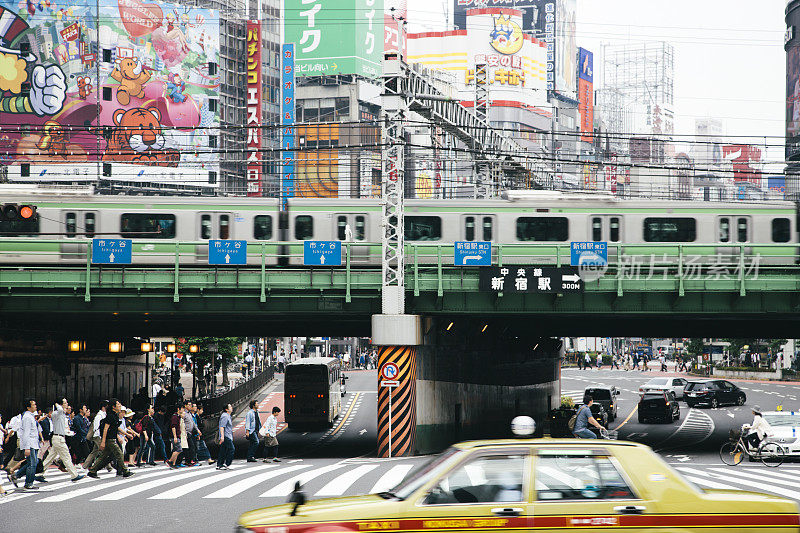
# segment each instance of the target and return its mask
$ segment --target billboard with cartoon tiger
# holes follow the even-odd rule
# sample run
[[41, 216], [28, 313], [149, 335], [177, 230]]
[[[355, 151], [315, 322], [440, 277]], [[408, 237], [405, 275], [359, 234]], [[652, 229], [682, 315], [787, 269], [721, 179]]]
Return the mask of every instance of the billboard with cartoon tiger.
[[[137, 181], [159, 182], [169, 178], [208, 185], [210, 171], [217, 171], [219, 157], [217, 153], [219, 75], [217, 69], [219, 46], [219, 12], [164, 2], [140, 0], [107, 0], [62, 4], [55, 0], [0, 0], [0, 125], [1, 165], [7, 165], [9, 181], [75, 181], [74, 176], [136, 176]], [[175, 170], [164, 172], [165, 165]]]

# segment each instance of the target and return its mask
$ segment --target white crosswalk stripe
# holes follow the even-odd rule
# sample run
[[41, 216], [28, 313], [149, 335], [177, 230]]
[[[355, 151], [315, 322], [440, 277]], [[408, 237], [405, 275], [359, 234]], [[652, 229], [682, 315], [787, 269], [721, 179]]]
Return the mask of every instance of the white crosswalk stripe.
[[412, 469], [414, 465], [399, 464], [393, 467], [385, 473], [371, 489], [370, 493], [376, 493], [388, 491], [400, 483], [408, 472]]
[[[45, 498], [36, 502], [39, 503], [54, 503], [66, 501], [70, 499], [119, 486], [122, 484], [128, 484], [150, 478], [170, 474], [171, 469], [164, 467], [158, 471], [142, 474], [138, 474], [133, 477], [119, 480], [112, 484], [106, 483], [99, 483], [95, 481], [90, 486]], [[105, 475], [99, 473], [100, 481], [111, 479], [116, 477], [115, 472]]]
[[[675, 468], [700, 487], [714, 489], [718, 488], [744, 490], [755, 490], [773, 494], [800, 501], [800, 476], [786, 472], [779, 472], [771, 468], [750, 466], [728, 467], [693, 467], [676, 465]], [[791, 471], [800, 474], [796, 469]]]
[[[174, 499], [185, 495], [200, 489], [228, 479], [253, 472], [256, 467], [244, 468], [225, 472], [213, 475], [209, 475], [205, 478], [186, 483], [162, 493], [152, 496], [148, 499]], [[271, 468], [271, 466], [263, 466], [259, 469]]]
[[262, 494], [261, 497], [285, 497], [291, 492], [298, 481], [302, 486], [314, 479], [327, 473], [346, 466], [342, 464], [334, 464], [315, 469], [309, 472], [305, 472], [282, 482]]
[[203, 497], [205, 498], [229, 498], [278, 476], [310, 467], [313, 465], [294, 465], [277, 469], [254, 475], [225, 487]]
[[171, 476], [153, 480], [132, 486], [94, 498], [95, 501], [116, 501], [145, 491], [151, 489], [160, 487], [167, 484], [202, 475], [209, 475], [209, 470], [198, 467], [194, 467], [193, 471], [185, 472]]
[[367, 473], [378, 467], [378, 465], [362, 465], [350, 471], [340, 475], [326, 485], [315, 494], [317, 496], [339, 496], [344, 494], [350, 486]]

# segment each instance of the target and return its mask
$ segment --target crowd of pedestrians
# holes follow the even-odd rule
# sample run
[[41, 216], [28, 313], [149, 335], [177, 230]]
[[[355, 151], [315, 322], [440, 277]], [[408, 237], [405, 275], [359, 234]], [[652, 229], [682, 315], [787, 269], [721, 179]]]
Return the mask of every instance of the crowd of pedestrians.
[[[11, 484], [29, 491], [37, 490], [35, 483], [46, 483], [50, 465], [55, 465], [75, 483], [85, 477], [98, 478], [98, 471], [105, 469], [110, 472], [115, 469], [117, 476], [124, 478], [134, 475], [133, 467], [157, 466], [159, 461], [174, 469], [215, 463], [202, 432], [204, 425], [203, 406], [190, 400], [180, 400], [179, 394], [160, 388], [152, 404], [143, 388], [130, 402], [140, 408], [135, 411], [126, 407], [117, 399], [103, 400], [94, 414], [86, 403], [74, 410], [65, 398], [40, 407], [34, 399], [25, 400], [21, 412], [5, 422], [0, 415], [0, 466]], [[247, 461], [254, 461], [263, 454], [264, 462], [278, 462], [277, 419], [280, 409], [274, 406], [263, 427], [253, 399], [246, 417], [246, 435], [250, 443]], [[220, 446], [216, 462], [218, 471], [230, 469], [234, 455], [232, 406], [228, 403], [219, 419], [217, 435], [208, 435]], [[0, 495], [6, 494], [0, 484]]]

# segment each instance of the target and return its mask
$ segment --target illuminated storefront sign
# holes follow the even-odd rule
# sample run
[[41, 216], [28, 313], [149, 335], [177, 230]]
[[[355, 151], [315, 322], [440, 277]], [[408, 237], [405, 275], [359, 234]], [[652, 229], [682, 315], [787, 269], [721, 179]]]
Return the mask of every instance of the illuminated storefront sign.
[[261, 133], [262, 119], [261, 72], [261, 45], [260, 41], [261, 25], [259, 21], [247, 21], [247, 140], [246, 145], [248, 153], [246, 176], [247, 196], [262, 196], [262, 177]]

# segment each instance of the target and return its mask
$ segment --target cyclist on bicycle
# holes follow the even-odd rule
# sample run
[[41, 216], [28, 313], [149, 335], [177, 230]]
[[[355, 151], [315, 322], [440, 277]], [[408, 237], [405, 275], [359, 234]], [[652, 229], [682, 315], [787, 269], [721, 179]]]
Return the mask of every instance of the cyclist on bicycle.
[[757, 450], [759, 445], [764, 439], [772, 434], [772, 429], [769, 423], [763, 418], [761, 410], [759, 406], [753, 406], [752, 411], [754, 418], [753, 422], [749, 425], [742, 425], [742, 432], [747, 431], [745, 441], [747, 443], [755, 450]]
[[599, 429], [602, 429], [602, 425], [593, 417], [590, 409], [593, 402], [593, 397], [589, 394], [585, 394], [583, 401], [583, 405], [578, 410], [576, 417], [573, 433], [576, 438], [594, 439], [598, 437], [588, 427], [590, 424]]

